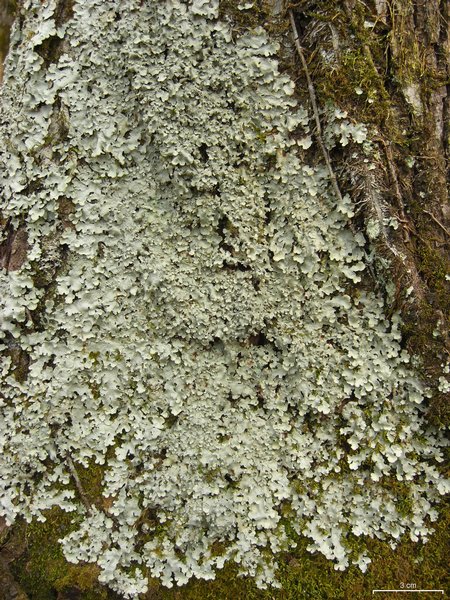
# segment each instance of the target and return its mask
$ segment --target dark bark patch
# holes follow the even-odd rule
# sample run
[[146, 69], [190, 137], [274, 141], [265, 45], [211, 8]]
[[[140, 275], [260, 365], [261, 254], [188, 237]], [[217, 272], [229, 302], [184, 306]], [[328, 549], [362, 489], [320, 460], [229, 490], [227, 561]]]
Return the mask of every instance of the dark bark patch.
[[75, 205], [72, 200], [65, 197], [60, 197], [58, 200], [58, 214], [61, 224], [64, 229], [69, 228], [76, 229], [71, 219], [71, 215], [75, 212]]
[[16, 559], [23, 555], [26, 547], [26, 543], [24, 535], [22, 535], [21, 529], [16, 527], [7, 527], [4, 519], [0, 517], [0, 538], [1, 542], [0, 557], [0, 600], [28, 600], [28, 597], [16, 580], [10, 569], [9, 565]]
[[6, 228], [6, 237], [0, 245], [0, 266], [8, 271], [14, 271], [20, 269], [26, 260], [28, 248], [28, 235], [25, 227], [20, 226], [16, 231], [11, 223], [9, 223]]
[[[42, 43], [35, 47], [35, 51], [43, 58], [46, 67], [50, 64], [57, 62], [61, 54], [62, 38], [56, 35], [47, 38]], [[73, 5], [74, 7], [74, 0], [60, 0], [57, 4], [54, 15], [56, 29], [60, 27], [72, 18], [74, 14]]]
[[10, 355], [14, 365], [14, 369], [13, 373], [16, 380], [20, 383], [24, 383], [27, 379], [29, 370], [30, 358], [29, 354], [20, 347], [15, 347], [10, 350]]
[[73, 18], [74, 12], [74, 0], [60, 0], [57, 4], [55, 12], [55, 23], [57, 27], [59, 27], [68, 21]]
[[264, 332], [260, 331], [248, 337], [248, 343], [249, 345], [260, 346], [268, 345], [270, 343], [269, 342]]
[[208, 152], [208, 148], [206, 144], [202, 143], [199, 148], [199, 151], [202, 161], [206, 163], [209, 159]]
[[73, 587], [69, 587], [69, 588], [64, 589], [58, 593], [57, 600], [81, 600], [82, 597], [81, 592], [78, 588]]
[[10, 32], [12, 24], [14, 20], [16, 9], [16, 2], [12, 0], [3, 0], [0, 4], [0, 85], [3, 78], [3, 62], [9, 50], [10, 38]]

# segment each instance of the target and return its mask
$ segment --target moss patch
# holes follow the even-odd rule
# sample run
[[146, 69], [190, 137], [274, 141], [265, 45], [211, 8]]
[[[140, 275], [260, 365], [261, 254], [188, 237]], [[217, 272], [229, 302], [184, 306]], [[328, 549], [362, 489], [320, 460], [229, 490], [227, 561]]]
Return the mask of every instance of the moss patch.
[[[372, 589], [392, 589], [408, 583], [415, 584], [418, 588], [450, 590], [450, 581], [447, 565], [447, 549], [449, 544], [450, 518], [450, 506], [442, 509], [441, 518], [429, 542], [425, 544], [416, 544], [405, 538], [394, 551], [387, 543], [374, 540], [369, 541], [370, 554], [372, 561], [364, 575], [355, 565], [343, 572], [335, 571], [332, 564], [322, 556], [310, 554], [306, 549], [308, 542], [304, 539], [299, 541], [297, 550], [285, 555], [279, 570], [280, 589], [258, 590], [251, 579], [237, 577], [238, 569], [233, 565], [229, 565], [219, 572], [215, 581], [209, 582], [194, 581], [179, 589], [165, 590], [154, 583], [146, 597], [149, 600], [283, 600], [363, 600], [372, 598]], [[421, 594], [421, 598], [433, 599], [433, 594]]]
[[[450, 542], [450, 505], [442, 507], [441, 517], [429, 542], [423, 545], [404, 538], [395, 551], [386, 543], [370, 539], [368, 545], [372, 562], [364, 575], [355, 565], [343, 572], [335, 571], [332, 563], [320, 555], [312, 555], [307, 551], [308, 541], [300, 538], [297, 548], [281, 557], [278, 576], [282, 587], [278, 589], [259, 590], [252, 579], [238, 576], [238, 565], [229, 564], [219, 571], [215, 580], [209, 582], [193, 580], [184, 587], [170, 589], [165, 588], [156, 580], [150, 580], [150, 587], [143, 600], [330, 600], [353, 599], [363, 600], [372, 598], [372, 589], [394, 588], [410, 582], [420, 588], [450, 590], [450, 579], [447, 566], [447, 549]], [[20, 525], [26, 538], [27, 548], [22, 557], [15, 562], [12, 569], [17, 580], [32, 600], [56, 600], [58, 592], [71, 589], [79, 590], [81, 600], [106, 600], [116, 596], [97, 583], [98, 568], [90, 564], [72, 565], [65, 561], [57, 540], [67, 534], [74, 527], [71, 515], [56, 508], [48, 511], [46, 522]]]
[[64, 558], [58, 540], [68, 534], [76, 526], [72, 523], [73, 515], [65, 512], [58, 508], [54, 508], [46, 512], [47, 521], [43, 522], [34, 521], [30, 524], [22, 524], [18, 526], [26, 539], [26, 551], [12, 566], [12, 572], [31, 600], [54, 600], [57, 596], [58, 591], [73, 588], [81, 590], [83, 600], [102, 600], [108, 598], [107, 591], [97, 583], [98, 568], [91, 565], [70, 565]]

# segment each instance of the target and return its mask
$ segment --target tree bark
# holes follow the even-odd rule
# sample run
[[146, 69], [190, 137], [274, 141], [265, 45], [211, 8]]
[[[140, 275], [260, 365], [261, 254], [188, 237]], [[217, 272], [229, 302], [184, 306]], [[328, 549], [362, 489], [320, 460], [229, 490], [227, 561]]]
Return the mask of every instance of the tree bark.
[[[356, 225], [362, 227], [377, 211], [398, 218], [399, 228], [391, 241], [380, 238], [375, 241], [379, 255], [388, 258], [390, 273], [399, 290], [393, 309], [401, 309], [404, 320], [405, 343], [409, 351], [420, 356], [424, 366], [424, 376], [432, 380], [440, 374], [440, 364], [449, 356], [450, 344], [448, 335], [449, 295], [449, 248], [450, 210], [448, 200], [450, 43], [449, 38], [449, 2], [445, 0], [405, 0], [327, 1], [301, 0], [290, 4], [316, 92], [322, 108], [329, 100], [349, 113], [350, 117], [372, 126], [379, 148], [379, 169], [377, 173], [364, 172], [364, 165], [348, 155], [334, 158], [343, 190], [364, 191], [377, 186], [382, 206], [376, 208], [368, 202], [361, 210]], [[285, 69], [296, 78], [298, 94], [308, 103], [306, 73], [294, 54], [286, 2], [258, 0], [250, 10], [239, 12], [229, 0], [221, 0], [222, 11], [238, 30], [261, 24], [283, 43], [280, 58]], [[9, 232], [0, 247], [1, 265], [12, 270], [19, 268], [26, 256], [26, 233], [22, 230], [15, 231], [6, 223], [2, 224]], [[0, 82], [9, 42], [9, 32], [20, 2], [2, 0], [0, 7]], [[440, 424], [449, 424], [450, 409], [445, 397], [436, 395], [430, 404], [430, 417]], [[62, 42], [54, 39], [43, 44], [42, 53], [48, 63], [54, 62], [61, 52]], [[72, 0], [59, 0], [56, 19], [58, 26], [71, 17]], [[403, 292], [413, 286], [413, 298], [405, 298]], [[57, 110], [54, 116], [55, 128], [61, 120]]]
[[[302, 0], [291, 4], [310, 72], [322, 107], [330, 101], [347, 111], [352, 118], [371, 125], [380, 152], [377, 172], [366, 172], [359, 158], [336, 156], [335, 161], [343, 189], [361, 193], [362, 203], [356, 224], [363, 229], [371, 218], [395, 217], [400, 223], [396, 233], [387, 237], [379, 236], [374, 242], [379, 256], [388, 258], [388, 270], [398, 290], [392, 310], [400, 310], [404, 321], [404, 342], [410, 353], [421, 357], [424, 379], [432, 382], [442, 374], [441, 366], [448, 358], [450, 347], [448, 334], [449, 298], [449, 247], [450, 213], [448, 201], [449, 121], [449, 3], [445, 0], [383, 0], [360, 2], [354, 0], [321, 2]], [[439, 425], [448, 425], [450, 417], [450, 407], [446, 395], [437, 393], [430, 401], [429, 417]], [[306, 79], [304, 70], [298, 63], [298, 89], [302, 88]], [[377, 204], [366, 200], [375, 192], [378, 197]], [[405, 296], [410, 287], [412, 294]], [[380, 276], [383, 268], [379, 262]]]
[[[250, 10], [238, 12], [234, 1], [222, 0], [222, 17], [230, 19], [235, 31], [241, 32], [257, 25], [265, 26], [281, 43], [280, 58], [282, 66], [295, 79], [297, 94], [307, 105], [316, 97], [318, 117], [325, 119], [323, 110], [329, 101], [347, 112], [352, 120], [369, 124], [376, 149], [377, 169], [368, 171], [362, 155], [343, 150], [328, 157], [340, 193], [349, 193], [361, 203], [352, 223], [353, 230], [367, 231], [369, 222], [378, 221], [381, 233], [372, 239], [368, 252], [374, 249], [378, 257], [375, 262], [376, 276], [381, 280], [391, 277], [396, 287], [395, 297], [390, 306], [391, 313], [400, 309], [403, 319], [403, 343], [410, 353], [421, 358], [423, 379], [434, 383], [442, 374], [442, 363], [448, 359], [450, 348], [448, 330], [450, 309], [448, 280], [450, 213], [448, 204], [449, 104], [450, 49], [449, 44], [449, 3], [445, 0], [344, 0], [302, 0], [290, 3], [256, 1]], [[24, 228], [15, 229], [0, 216], [0, 223], [5, 233], [0, 244], [0, 267], [10, 270], [17, 270], [26, 258], [27, 238]], [[16, 5], [4, 0], [0, 6], [0, 82], [9, 40], [9, 33]], [[450, 424], [450, 408], [444, 393], [436, 393], [429, 403], [429, 418], [440, 426]], [[64, 249], [53, 239], [55, 262], [40, 273], [42, 285], [50, 290], [56, 274], [65, 261]], [[5, 561], [0, 554], [0, 581], [13, 599], [27, 598], [14, 580]], [[63, 50], [63, 40], [50, 40], [41, 45], [42, 56], [48, 65], [56, 61]], [[26, 352], [12, 346], [10, 353], [19, 377], [26, 378], [28, 366]], [[71, 18], [72, 4], [71, 0], [58, 0], [57, 26]], [[64, 136], [64, 109], [56, 103], [53, 119], [55, 137]], [[70, 225], [71, 204], [61, 199], [60, 207], [61, 232]], [[303, 60], [295, 53], [293, 24], [303, 53]], [[396, 219], [399, 227], [385, 234], [385, 220]], [[72, 588], [73, 597], [77, 597], [78, 589]], [[315, 133], [320, 136], [319, 124]]]

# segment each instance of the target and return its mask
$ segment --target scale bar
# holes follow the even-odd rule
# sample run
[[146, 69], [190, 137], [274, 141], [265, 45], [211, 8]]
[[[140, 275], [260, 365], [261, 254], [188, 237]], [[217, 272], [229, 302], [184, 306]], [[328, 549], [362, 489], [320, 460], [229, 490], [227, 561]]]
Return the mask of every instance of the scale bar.
[[417, 593], [424, 592], [435, 593], [439, 593], [444, 594], [444, 590], [440, 589], [385, 589], [380, 589], [378, 590], [372, 590], [372, 594], [379, 593], [385, 593], [389, 592], [394, 593]]

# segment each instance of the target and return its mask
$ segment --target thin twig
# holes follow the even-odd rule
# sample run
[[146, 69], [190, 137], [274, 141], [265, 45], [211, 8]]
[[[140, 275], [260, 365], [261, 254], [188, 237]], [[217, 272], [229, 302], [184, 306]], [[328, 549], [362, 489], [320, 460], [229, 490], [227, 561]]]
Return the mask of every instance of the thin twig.
[[450, 233], [449, 232], [446, 228], [430, 211], [423, 209], [422, 208], [422, 212], [423, 212], [431, 217], [436, 224], [446, 233], [446, 235], [450, 237]]
[[82, 502], [89, 514], [91, 511], [91, 504], [89, 501], [81, 483], [78, 473], [74, 464], [71, 458], [66, 454], [65, 460], [66, 462]]
[[[333, 169], [328, 151], [324, 143], [322, 135], [322, 129], [316, 94], [309, 70], [299, 38], [294, 16], [292, 9], [288, 9], [289, 17], [296, 49], [298, 53], [306, 78], [310, 100], [316, 125], [316, 138], [326, 165], [334, 192], [339, 202], [343, 203], [343, 197], [338, 184], [337, 178]], [[367, 266], [374, 281], [377, 285], [377, 280], [365, 250], [364, 252]], [[352, 232], [356, 234], [355, 227], [351, 221], [349, 225]]]
[[[379, 139], [383, 145], [385, 152], [386, 160], [388, 167], [389, 173], [392, 183], [394, 187], [395, 197], [397, 202], [397, 206], [401, 216], [400, 222], [408, 222], [404, 210], [403, 203], [403, 199], [399, 183], [395, 166], [393, 154], [391, 144], [386, 142], [384, 138], [380, 137]], [[407, 229], [402, 229], [405, 237], [404, 241], [409, 242], [410, 240], [409, 233]]]
[[336, 176], [333, 170], [328, 152], [324, 144], [322, 136], [322, 130], [318, 107], [315, 90], [309, 71], [307, 63], [300, 42], [292, 9], [289, 9], [289, 16], [293, 34], [294, 42], [304, 70], [307, 82], [310, 99], [316, 125], [316, 136], [324, 159], [328, 170], [334, 191], [339, 201], [343, 200], [341, 192], [339, 188]]

